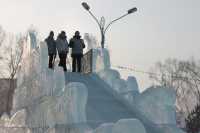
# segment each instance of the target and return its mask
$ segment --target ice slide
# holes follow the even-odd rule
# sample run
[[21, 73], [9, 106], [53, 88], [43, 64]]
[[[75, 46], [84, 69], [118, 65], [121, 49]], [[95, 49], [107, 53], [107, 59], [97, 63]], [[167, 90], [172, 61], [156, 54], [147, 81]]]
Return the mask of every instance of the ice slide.
[[128, 104], [126, 100], [118, 94], [112, 90], [107, 83], [104, 82], [98, 75], [94, 74], [85, 74], [71, 73], [67, 73], [66, 72], [65, 77], [66, 84], [70, 82], [80, 82], [86, 85], [88, 89], [88, 99], [86, 108], [87, 122], [92, 128], [95, 128], [99, 126], [104, 123], [116, 123], [118, 120], [123, 119], [128, 119], [135, 118], [140, 120], [144, 125], [146, 129], [147, 133], [162, 133], [162, 126], [155, 125], [154, 123], [149, 120], [143, 115], [135, 108]]

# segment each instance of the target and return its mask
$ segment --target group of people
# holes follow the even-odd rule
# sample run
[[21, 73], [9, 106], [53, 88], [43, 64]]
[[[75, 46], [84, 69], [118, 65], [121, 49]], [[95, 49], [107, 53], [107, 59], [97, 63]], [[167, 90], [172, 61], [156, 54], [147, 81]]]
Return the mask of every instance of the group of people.
[[81, 39], [80, 32], [78, 31], [76, 31], [74, 37], [70, 39], [69, 44], [67, 38], [65, 31], [61, 31], [61, 32], [58, 36], [56, 40], [54, 38], [54, 33], [52, 30], [49, 35], [45, 40], [45, 41], [47, 44], [48, 49], [49, 63], [48, 65], [50, 69], [53, 69], [54, 67], [54, 63], [58, 52], [59, 58], [60, 60], [58, 65], [63, 68], [64, 71], [67, 71], [66, 62], [67, 56], [69, 52], [69, 48], [73, 49], [72, 50], [71, 56], [72, 58], [72, 72], [81, 72], [82, 60], [83, 54], [83, 50], [85, 47], [84, 41], [85, 40]]

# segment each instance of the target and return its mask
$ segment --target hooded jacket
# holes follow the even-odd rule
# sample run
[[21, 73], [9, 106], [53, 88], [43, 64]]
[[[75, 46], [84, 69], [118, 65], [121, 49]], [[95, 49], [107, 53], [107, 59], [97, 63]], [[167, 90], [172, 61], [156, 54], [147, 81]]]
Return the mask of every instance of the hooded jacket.
[[61, 39], [61, 37], [58, 37], [56, 41], [56, 47], [59, 54], [62, 53], [68, 53], [69, 50], [68, 45], [68, 41], [65, 39]]
[[70, 41], [69, 47], [72, 48], [72, 55], [80, 54], [83, 55], [83, 50], [85, 47], [84, 41], [85, 40], [81, 39], [80, 35], [79, 37], [74, 36]]
[[56, 41], [52, 38], [49, 37], [45, 39], [45, 41], [47, 44], [48, 50], [48, 54], [56, 54], [57, 53], [56, 50]]

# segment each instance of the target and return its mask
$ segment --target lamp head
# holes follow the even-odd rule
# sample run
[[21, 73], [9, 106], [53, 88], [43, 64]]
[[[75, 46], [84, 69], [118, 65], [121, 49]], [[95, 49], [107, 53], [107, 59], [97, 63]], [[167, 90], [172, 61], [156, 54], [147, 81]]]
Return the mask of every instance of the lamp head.
[[133, 13], [137, 11], [137, 8], [135, 7], [133, 8], [128, 10], [128, 14], [129, 14]]
[[85, 2], [82, 2], [82, 6], [83, 6], [85, 10], [89, 11], [90, 10], [90, 6]]

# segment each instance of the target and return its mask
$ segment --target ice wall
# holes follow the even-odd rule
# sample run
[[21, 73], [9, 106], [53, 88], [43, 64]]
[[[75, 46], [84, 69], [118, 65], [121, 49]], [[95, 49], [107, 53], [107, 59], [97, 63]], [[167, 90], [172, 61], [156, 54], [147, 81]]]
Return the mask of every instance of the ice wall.
[[110, 68], [111, 67], [110, 56], [108, 49], [96, 48], [97, 49], [93, 49], [92, 58], [93, 56], [92, 61], [93, 63], [92, 68], [93, 72], [98, 72], [102, 70], [106, 70]]
[[134, 77], [128, 77], [128, 79], [127, 80], [121, 79], [119, 72], [115, 70], [111, 69], [106, 69], [108, 70], [103, 70], [99, 72], [98, 71], [98, 75], [113, 89], [113, 91], [117, 93], [122, 97], [128, 102], [130, 107], [137, 108], [138, 111], [147, 119], [153, 124], [152, 126], [159, 128], [159, 125], [169, 125], [169, 128], [163, 128], [159, 130], [164, 132], [164, 131], [172, 128], [174, 133], [181, 131], [180, 129], [176, 127], [176, 107], [175, 109], [176, 95], [174, 89], [170, 88], [162, 87], [156, 86], [158, 87], [153, 87], [149, 88], [144, 92], [140, 93], [139, 90], [136, 78]]
[[[54, 130], [56, 125], [74, 125], [82, 123], [86, 123], [86, 118], [85, 109], [87, 101], [88, 93], [87, 87], [81, 83], [66, 83], [64, 73], [62, 68], [56, 66], [54, 70], [48, 69], [48, 56], [47, 47], [46, 43], [38, 41], [37, 37], [34, 32], [28, 32], [26, 40], [24, 46], [24, 52], [22, 61], [20, 69], [18, 75], [18, 84], [17, 88], [14, 93], [13, 110], [12, 112], [14, 120], [20, 120], [18, 112], [24, 110], [24, 114], [22, 118], [25, 119], [23, 125], [23, 126], [28, 127], [36, 127], [30, 129], [32, 133], [43, 133], [48, 130], [48, 127]], [[59, 128], [56, 128], [56, 133], [60, 133]], [[40, 130], [35, 130], [41, 128], [39, 127], [44, 127]], [[15, 123], [13, 125], [17, 125]], [[76, 130], [76, 128], [73, 129]]]
[[87, 102], [87, 89], [83, 84], [79, 83], [71, 83], [66, 86], [66, 87], [61, 93], [60, 91], [60, 95], [54, 96], [46, 96], [39, 99], [38, 103], [35, 103], [27, 109], [29, 118], [28, 116], [27, 122], [28, 126], [41, 127], [50, 126], [48, 127], [53, 127], [57, 125], [69, 125], [74, 124], [85, 123], [86, 121], [85, 107]]
[[175, 111], [176, 94], [174, 90], [174, 89], [162, 87], [151, 87], [144, 92], [135, 99], [134, 103], [137, 107], [145, 116], [156, 124], [160, 124], [161, 125], [165, 124], [165, 125], [169, 124], [172, 125], [176, 125], [176, 109]]
[[130, 102], [133, 102], [133, 98], [139, 95], [140, 94], [137, 81], [135, 77], [133, 77], [129, 76], [127, 80], [122, 79], [119, 72], [115, 70], [111, 69], [105, 69], [107, 70], [103, 70], [99, 72], [98, 73], [98, 74], [101, 78], [102, 79], [112, 88], [118, 93], [122, 95], [127, 98]]

